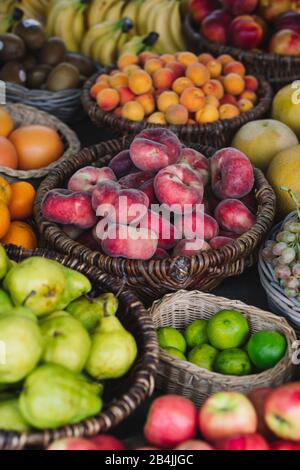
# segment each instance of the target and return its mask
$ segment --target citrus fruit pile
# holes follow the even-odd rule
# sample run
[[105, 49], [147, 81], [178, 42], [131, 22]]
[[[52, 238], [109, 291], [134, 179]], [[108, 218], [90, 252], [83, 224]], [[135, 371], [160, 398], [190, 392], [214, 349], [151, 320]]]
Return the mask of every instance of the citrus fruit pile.
[[250, 336], [250, 328], [247, 320], [241, 312], [233, 310], [221, 310], [208, 320], [193, 320], [182, 333], [172, 327], [163, 327], [158, 330], [158, 339], [160, 347], [176, 358], [190, 362], [202, 368], [225, 375], [240, 376], [248, 375], [272, 368], [284, 357], [287, 347], [286, 339], [281, 333], [274, 331], [263, 331], [257, 332]]
[[253, 76], [246, 75], [246, 70], [243, 64], [235, 60], [229, 55], [222, 55], [216, 59], [211, 54], [204, 53], [198, 56], [190, 52], [179, 52], [175, 54], [168, 54], [158, 55], [151, 52], [144, 52], [138, 55], [126, 53], [120, 57], [117, 64], [118, 68], [113, 70], [108, 74], [101, 74], [90, 90], [90, 94], [96, 101], [101, 110], [113, 113], [117, 116], [133, 121], [141, 121], [145, 119], [150, 123], [164, 125], [206, 124], [233, 118], [244, 112], [251, 110], [257, 101], [258, 80]]

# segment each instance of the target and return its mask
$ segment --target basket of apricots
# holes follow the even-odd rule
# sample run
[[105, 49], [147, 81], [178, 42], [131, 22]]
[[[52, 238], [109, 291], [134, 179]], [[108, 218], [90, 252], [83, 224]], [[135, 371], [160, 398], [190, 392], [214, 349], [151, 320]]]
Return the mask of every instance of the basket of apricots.
[[87, 81], [83, 89], [82, 100], [83, 106], [93, 122], [100, 127], [107, 126], [123, 134], [137, 132], [146, 127], [164, 126], [175, 132], [185, 141], [198, 141], [216, 147], [224, 146], [230, 142], [233, 135], [241, 126], [250, 121], [260, 118], [266, 114], [270, 107], [272, 98], [272, 91], [268, 83], [248, 74], [242, 63], [223, 56], [215, 58], [207, 53], [197, 56], [191, 52], [182, 52], [160, 55], [147, 51], [136, 55], [126, 53], [120, 57], [115, 68], [107, 69]]
[[52, 169], [61, 161], [66, 159], [80, 150], [80, 143], [76, 135], [70, 128], [55, 117], [43, 111], [21, 104], [16, 104], [8, 103], [7, 105], [0, 107], [0, 174], [10, 182], [23, 181], [30, 181], [36, 186], [48, 173]]
[[30, 182], [20, 181], [10, 184], [4, 177], [0, 175], [0, 244], [9, 244], [28, 249], [33, 249], [37, 248], [37, 238], [33, 228], [27, 221], [31, 218], [33, 210], [33, 204], [35, 199], [36, 193], [35, 189]]

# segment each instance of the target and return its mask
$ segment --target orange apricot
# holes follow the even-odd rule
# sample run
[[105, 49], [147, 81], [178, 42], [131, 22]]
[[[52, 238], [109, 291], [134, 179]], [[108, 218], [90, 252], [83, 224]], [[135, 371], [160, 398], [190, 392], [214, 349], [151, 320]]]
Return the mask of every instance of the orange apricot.
[[198, 111], [204, 107], [205, 105], [205, 99], [204, 94], [202, 90], [196, 87], [190, 87], [185, 89], [182, 93], [180, 97], [180, 104], [184, 105], [188, 110], [188, 111], [193, 113]]
[[176, 57], [178, 62], [179, 62], [186, 67], [189, 67], [187, 66], [194, 63], [198, 63], [198, 59], [196, 55], [191, 52], [190, 52], [184, 51], [186, 52], [179, 52]]
[[142, 70], [135, 70], [129, 75], [128, 80], [128, 85], [132, 92], [136, 94], [137, 95], [141, 95], [147, 93], [151, 90], [152, 86], [152, 81], [151, 77], [146, 71]]
[[90, 92], [91, 97], [95, 99], [98, 93], [104, 89], [109, 88], [109, 84], [108, 84], [104, 81], [98, 81], [91, 87]]
[[176, 61], [176, 58], [174, 54], [165, 53], [160, 56], [160, 58], [164, 64], [166, 64]]
[[225, 64], [225, 66], [223, 68], [223, 74], [226, 75], [233, 73], [240, 74], [238, 75], [244, 76], [246, 72], [245, 66], [240, 62], [238, 61], [232, 61]]
[[188, 111], [186, 107], [182, 105], [178, 104], [177, 105], [173, 105], [169, 107], [166, 113], [166, 119], [167, 123], [175, 125], [183, 125], [187, 124], [189, 117]]
[[198, 57], [198, 61], [203, 64], [206, 65], [210, 62], [214, 60], [215, 60], [213, 56], [209, 53], [201, 53]]
[[144, 51], [140, 53], [138, 57], [139, 61], [140, 64], [143, 65], [145, 64], [147, 60], [154, 58], [156, 58], [159, 56], [155, 53], [150, 51]]
[[227, 54], [223, 54], [221, 55], [217, 58], [217, 62], [218, 60], [222, 65], [223, 66], [230, 62], [234, 60], [234, 59], [231, 55]]
[[110, 86], [117, 89], [120, 86], [127, 85], [128, 83], [128, 78], [126, 74], [122, 72], [120, 72], [110, 77]]
[[245, 82], [242, 76], [238, 74], [234, 73], [230, 73], [224, 77], [223, 83], [226, 93], [234, 95], [241, 95], [243, 92], [245, 88]]
[[211, 105], [217, 107], [215, 108], [219, 108], [220, 104], [220, 102], [215, 96], [211, 95], [205, 97], [205, 104]]
[[119, 58], [117, 62], [117, 65], [120, 70], [123, 70], [126, 66], [138, 64], [139, 59], [138, 58], [135, 54], [129, 53], [123, 53]]
[[215, 122], [219, 120], [219, 113], [218, 109], [214, 106], [207, 104], [202, 109], [197, 112], [195, 117], [197, 122], [200, 124], [206, 124]]
[[215, 79], [212, 79], [203, 85], [202, 89], [205, 95], [208, 96], [213, 96], [220, 100], [224, 95], [224, 89], [222, 84], [220, 81]]
[[251, 75], [246, 75], [244, 78], [245, 82], [245, 86], [246, 90], [248, 90], [256, 92], [258, 88], [259, 84], [257, 78]]
[[188, 78], [186, 77], [178, 77], [173, 83], [172, 88], [178, 95], [182, 95], [181, 94], [186, 88], [194, 86], [193, 82]]
[[153, 113], [155, 110], [155, 103], [154, 96], [149, 92], [147, 93], [146, 93], [137, 97], [136, 100], [137, 102], [141, 104], [144, 110], [145, 114], [145, 115], [149, 115]]
[[152, 75], [158, 70], [162, 68], [163, 68], [164, 65], [162, 61], [158, 58], [154, 58], [147, 60], [144, 66], [144, 70], [151, 75]]
[[210, 73], [211, 78], [216, 78], [220, 76], [222, 72], [222, 64], [216, 60], [215, 59], [210, 61], [206, 64], [206, 66]]
[[104, 89], [98, 93], [96, 98], [98, 106], [104, 111], [110, 111], [114, 109], [119, 105], [120, 101], [120, 96], [117, 90], [116, 90], [112, 88], [108, 88]]
[[158, 124], [163, 125], [167, 124], [166, 117], [165, 119], [165, 114], [161, 112], [155, 112], [148, 117], [147, 122], [154, 124]]
[[223, 104], [225, 105], [221, 105], [219, 109], [220, 119], [224, 120], [225, 119], [231, 119], [240, 115], [240, 111], [239, 111], [238, 107], [231, 104]]
[[158, 96], [157, 101], [157, 106], [158, 110], [164, 113], [166, 112], [171, 105], [175, 105], [179, 103], [179, 98], [177, 94], [173, 91], [164, 91]]
[[251, 101], [254, 105], [257, 101], [257, 96], [255, 92], [250, 90], [246, 90], [241, 94], [240, 98], [243, 99], [247, 99]]
[[124, 85], [117, 88], [118, 91], [120, 96], [120, 104], [123, 105], [129, 101], [133, 101], [135, 98], [135, 94], [131, 91], [129, 87], [125, 85]]
[[118, 117], [121, 118], [122, 116], [122, 111], [123, 107], [122, 106], [118, 106], [118, 107], [114, 109], [113, 114]]
[[129, 120], [134, 121], [142, 121], [144, 118], [145, 114], [144, 109], [142, 105], [136, 101], [130, 101], [124, 105], [122, 109], [122, 117]]
[[109, 84], [110, 76], [107, 74], [101, 74], [97, 77], [96, 82], [103, 82], [107, 83], [108, 86]]
[[204, 65], [200, 63], [193, 63], [195, 64], [190, 64], [187, 68], [186, 72], [186, 76], [191, 79], [194, 84], [198, 86], [203, 86], [210, 78], [210, 74], [208, 68]]
[[240, 99], [237, 104], [240, 111], [242, 112], [246, 112], [252, 109], [254, 105], [253, 106], [253, 102], [249, 100], [244, 98], [245, 99]]
[[220, 104], [231, 104], [236, 106], [237, 104], [237, 100], [235, 96], [228, 94], [224, 94], [223, 98], [220, 100]]
[[170, 89], [175, 79], [175, 75], [173, 71], [172, 70], [167, 68], [163, 68], [163, 69], [158, 70], [154, 73], [153, 78], [153, 83], [156, 89]]
[[132, 65], [127, 65], [122, 71], [128, 76], [130, 76], [133, 72], [137, 70], [141, 70], [142, 69], [138, 66], [140, 65], [130, 64]]

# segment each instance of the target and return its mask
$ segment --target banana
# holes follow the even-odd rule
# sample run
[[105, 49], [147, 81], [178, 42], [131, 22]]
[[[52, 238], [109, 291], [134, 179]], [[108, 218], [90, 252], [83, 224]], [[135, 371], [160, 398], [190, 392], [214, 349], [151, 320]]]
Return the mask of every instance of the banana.
[[186, 49], [186, 45], [182, 30], [181, 7], [181, 2], [177, 0], [172, 0], [173, 2], [173, 6], [171, 10], [171, 15], [169, 23], [171, 35], [175, 44], [176, 44], [178, 52], [179, 51], [187, 50]]
[[85, 18], [84, 14], [85, 8], [80, 7], [75, 15], [73, 27], [74, 37], [77, 43], [79, 49], [80, 45], [85, 33]]
[[110, 9], [112, 5], [112, 0], [93, 0], [93, 1], [89, 9], [87, 18], [88, 24], [89, 27], [104, 22], [107, 13]]
[[60, 37], [63, 41], [65, 43], [66, 49], [73, 52], [77, 52], [78, 50], [77, 42], [76, 42], [73, 31], [73, 25], [75, 17], [77, 10], [72, 6], [74, 5], [70, 5], [66, 8], [61, 10], [60, 14], [57, 18], [57, 21], [55, 29], [56, 35]]
[[176, 53], [178, 48], [172, 37], [170, 29], [171, 15], [173, 7], [173, 0], [164, 0], [164, 2], [157, 5], [155, 9], [153, 18], [154, 24], [153, 30], [159, 34], [159, 38], [157, 42], [156, 47], [162, 53]]
[[157, 0], [144, 0], [140, 8], [138, 20], [137, 25], [137, 30], [142, 34], [149, 32], [147, 28], [147, 22], [150, 11], [153, 9]]
[[122, 12], [124, 7], [126, 3], [125, 0], [116, 0], [108, 11], [105, 17], [105, 21], [110, 21], [108, 20], [116, 21], [121, 19], [122, 17]]
[[57, 19], [63, 9], [67, 8], [70, 4], [69, 0], [58, 0], [60, 1], [53, 2], [49, 11], [47, 19], [46, 30], [46, 34], [50, 37], [55, 35]]
[[81, 52], [85, 55], [91, 57], [92, 47], [94, 42], [97, 41], [108, 33], [112, 33], [114, 28], [116, 24], [117, 23], [109, 21], [107, 22], [101, 23], [93, 26], [89, 29], [84, 38], [82, 43]]
[[103, 36], [95, 42], [92, 48], [92, 57], [95, 62], [99, 62], [101, 65], [106, 66], [110, 65], [114, 62], [116, 46], [117, 39], [119, 39], [119, 32], [117, 36], [116, 33], [110, 34], [112, 33], [108, 33]]
[[0, 34], [4, 34], [5, 33], [9, 30], [11, 23], [10, 19], [10, 15], [4, 14], [0, 14]]
[[147, 50], [153, 50], [158, 39], [158, 35], [153, 32], [143, 36], [135, 36], [130, 39], [126, 44], [124, 44], [122, 48], [117, 51], [119, 51], [119, 55], [123, 55], [125, 53], [129, 53], [135, 55], [139, 55], [142, 51]]
[[128, 17], [133, 21], [134, 25], [134, 29], [133, 33], [139, 34], [139, 23], [140, 13], [141, 7], [145, 0], [129, 0], [123, 10], [122, 16], [127, 17]]
[[[162, 14], [164, 8], [165, 10], [167, 3], [165, 3], [169, 0], [154, 0], [153, 3], [152, 9], [150, 10], [146, 23], [146, 28], [145, 33], [148, 33], [152, 31], [156, 31], [156, 21], [157, 16]], [[167, 27], [167, 24], [164, 26]]]
[[2, 15], [9, 14], [12, 10], [17, 4], [18, 2], [15, 0], [3, 0], [1, 1], [0, 2], [0, 15]]

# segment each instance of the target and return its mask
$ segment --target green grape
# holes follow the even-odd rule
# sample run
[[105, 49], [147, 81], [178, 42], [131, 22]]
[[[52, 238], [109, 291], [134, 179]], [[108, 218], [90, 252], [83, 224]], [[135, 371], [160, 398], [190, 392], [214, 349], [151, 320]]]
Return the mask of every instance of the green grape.
[[293, 275], [297, 277], [300, 277], [300, 263], [297, 263], [293, 266], [292, 271]]
[[277, 265], [275, 269], [275, 273], [276, 277], [282, 280], [289, 278], [291, 275], [291, 271], [289, 267], [290, 266], [284, 265]]
[[284, 291], [285, 295], [288, 297], [293, 298], [297, 297], [298, 293], [299, 292], [295, 289], [290, 289], [286, 288]]
[[282, 252], [281, 257], [280, 255], [279, 260], [280, 264], [285, 264], [289, 265], [292, 261], [294, 261], [296, 257], [296, 253], [294, 248], [285, 248]]
[[287, 247], [287, 244], [284, 242], [277, 242], [272, 249], [272, 253], [276, 256], [280, 256]]

